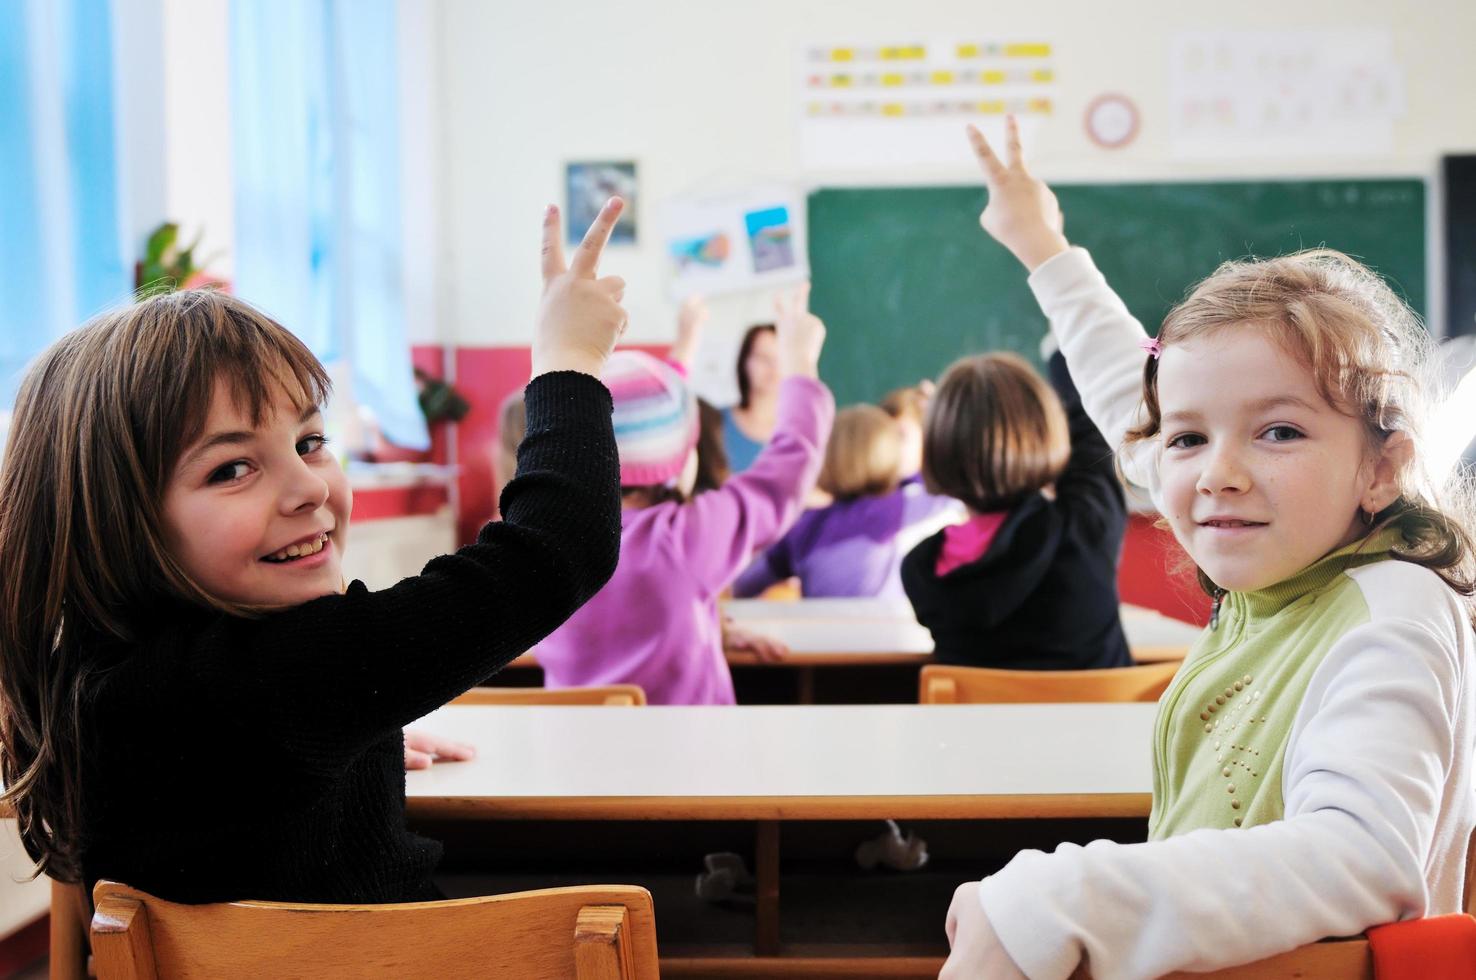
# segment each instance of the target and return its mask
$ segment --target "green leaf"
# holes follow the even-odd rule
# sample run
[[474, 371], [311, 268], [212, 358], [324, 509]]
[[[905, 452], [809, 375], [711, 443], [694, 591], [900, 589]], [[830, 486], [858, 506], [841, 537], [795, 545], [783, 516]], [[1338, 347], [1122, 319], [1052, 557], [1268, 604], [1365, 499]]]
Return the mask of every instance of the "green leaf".
[[149, 237], [146, 247], [145, 263], [158, 263], [169, 248], [173, 246], [177, 239], [179, 229], [177, 224], [170, 222], [164, 222]]

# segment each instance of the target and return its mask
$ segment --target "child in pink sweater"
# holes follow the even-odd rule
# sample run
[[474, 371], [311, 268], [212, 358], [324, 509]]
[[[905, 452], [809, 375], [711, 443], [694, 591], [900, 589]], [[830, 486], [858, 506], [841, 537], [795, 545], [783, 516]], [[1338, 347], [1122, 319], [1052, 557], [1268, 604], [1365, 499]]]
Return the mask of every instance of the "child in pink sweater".
[[723, 652], [717, 599], [757, 552], [779, 539], [800, 515], [805, 497], [816, 482], [834, 413], [833, 397], [816, 375], [825, 325], [807, 310], [808, 284], [778, 304], [777, 329], [781, 374], [777, 429], [752, 466], [717, 489], [689, 498], [696, 471], [697, 410], [694, 396], [677, 370], [656, 358], [628, 350], [614, 354], [601, 378], [612, 391], [623, 500], [621, 554], [617, 570], [605, 588], [536, 648], [549, 688], [630, 682], [643, 687], [651, 704], [734, 704], [732, 680]]

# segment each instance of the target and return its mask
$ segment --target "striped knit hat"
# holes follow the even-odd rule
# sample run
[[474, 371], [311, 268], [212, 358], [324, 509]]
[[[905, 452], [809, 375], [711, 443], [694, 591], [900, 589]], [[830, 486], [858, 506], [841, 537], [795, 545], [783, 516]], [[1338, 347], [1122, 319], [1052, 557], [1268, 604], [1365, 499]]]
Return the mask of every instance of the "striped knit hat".
[[673, 366], [644, 352], [620, 349], [610, 356], [600, 377], [611, 393], [614, 405], [613, 423], [620, 463], [621, 486], [642, 486], [666, 484], [679, 476], [690, 452], [697, 443], [699, 422], [695, 397], [682, 376]]

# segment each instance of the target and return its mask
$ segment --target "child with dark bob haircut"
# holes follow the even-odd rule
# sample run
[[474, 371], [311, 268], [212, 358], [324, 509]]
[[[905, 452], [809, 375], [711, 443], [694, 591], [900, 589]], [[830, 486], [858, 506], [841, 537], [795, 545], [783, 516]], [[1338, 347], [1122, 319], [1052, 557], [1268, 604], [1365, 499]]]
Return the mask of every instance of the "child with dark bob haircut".
[[933, 635], [937, 660], [944, 663], [1017, 669], [1085, 669], [1129, 665], [1130, 658], [1120, 622], [1116, 574], [1126, 523], [1126, 506], [1109, 448], [1085, 412], [1060, 355], [1050, 361], [1051, 386], [1014, 354], [990, 354], [961, 359], [947, 370], [927, 412], [922, 473], [927, 490], [963, 502], [970, 517], [922, 541], [902, 562], [902, 583], [919, 620]]

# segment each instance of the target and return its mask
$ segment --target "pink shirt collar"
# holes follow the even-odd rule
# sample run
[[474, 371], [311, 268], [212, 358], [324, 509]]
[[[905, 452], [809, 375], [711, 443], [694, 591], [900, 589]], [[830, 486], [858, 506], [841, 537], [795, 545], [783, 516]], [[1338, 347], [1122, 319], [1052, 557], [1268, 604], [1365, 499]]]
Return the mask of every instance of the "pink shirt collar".
[[965, 523], [944, 527], [943, 540], [936, 562], [935, 571], [941, 577], [961, 566], [975, 561], [986, 553], [994, 537], [1007, 516], [1008, 510], [974, 515]]

